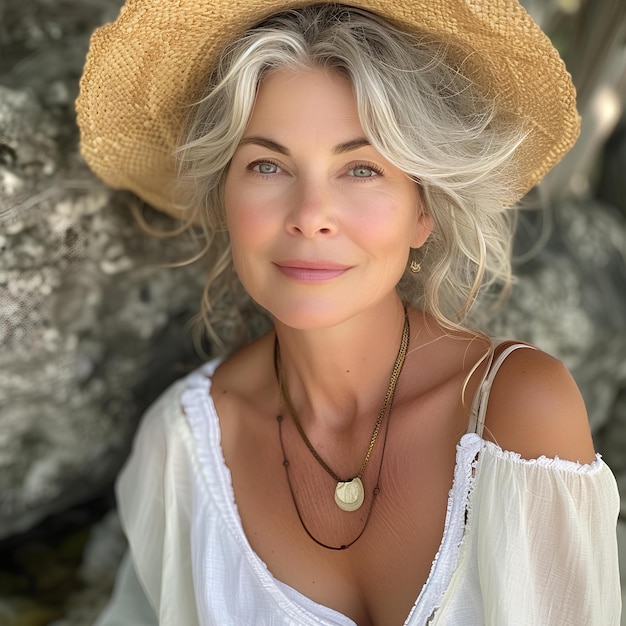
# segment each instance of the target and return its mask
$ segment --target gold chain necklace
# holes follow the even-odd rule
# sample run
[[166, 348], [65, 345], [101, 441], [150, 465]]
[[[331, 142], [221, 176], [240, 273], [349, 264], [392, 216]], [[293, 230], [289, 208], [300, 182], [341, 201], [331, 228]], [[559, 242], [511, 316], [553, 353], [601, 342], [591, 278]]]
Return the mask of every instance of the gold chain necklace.
[[305, 444], [313, 456], [320, 465], [336, 482], [334, 497], [337, 506], [344, 511], [356, 511], [361, 507], [364, 501], [364, 487], [361, 479], [367, 466], [377, 439], [384, 416], [391, 404], [408, 349], [410, 334], [408, 315], [405, 308], [403, 333], [385, 397], [376, 421], [370, 443], [363, 462], [357, 475], [347, 480], [342, 480], [329, 466], [314, 448], [303, 429], [294, 406], [284, 382], [282, 375], [279, 344], [277, 337], [275, 344], [275, 367], [281, 398], [285, 403], [300, 435]]

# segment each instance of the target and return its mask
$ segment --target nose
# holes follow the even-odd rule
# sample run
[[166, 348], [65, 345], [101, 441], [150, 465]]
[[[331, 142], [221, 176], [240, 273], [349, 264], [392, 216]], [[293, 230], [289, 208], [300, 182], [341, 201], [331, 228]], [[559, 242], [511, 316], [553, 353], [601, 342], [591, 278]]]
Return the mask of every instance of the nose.
[[335, 204], [330, 190], [324, 182], [318, 181], [301, 182], [297, 187], [292, 199], [292, 205], [286, 219], [286, 229], [290, 234], [302, 236], [309, 238], [321, 236], [328, 236], [334, 234], [337, 229]]

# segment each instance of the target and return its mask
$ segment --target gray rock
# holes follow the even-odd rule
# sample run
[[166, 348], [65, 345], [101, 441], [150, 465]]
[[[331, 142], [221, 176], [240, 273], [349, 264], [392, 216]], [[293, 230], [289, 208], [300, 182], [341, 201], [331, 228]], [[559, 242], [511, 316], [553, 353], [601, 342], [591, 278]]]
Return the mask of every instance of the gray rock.
[[0, 536], [25, 530], [45, 515], [93, 495], [111, 480], [124, 456], [138, 416], [158, 390], [197, 361], [185, 325], [196, 308], [204, 274], [197, 266], [175, 270], [153, 267], [148, 264], [175, 254], [188, 258], [191, 246], [188, 241], [167, 242], [168, 249], [138, 229], [126, 207], [115, 201], [112, 194], [96, 186], [91, 191], [66, 192], [3, 224], [4, 251], [0, 259], [0, 325], [3, 348], [0, 357]]
[[[185, 327], [196, 307], [204, 278], [201, 267], [191, 266], [175, 270], [158, 267], [165, 262], [189, 258], [195, 248], [190, 236], [160, 241], [142, 232], [129, 212], [130, 196], [111, 192], [96, 181], [78, 156], [71, 109], [53, 111], [44, 106], [36, 90], [0, 88], [0, 251], [0, 538], [26, 530], [49, 514], [91, 497], [110, 483], [125, 455], [139, 414], [162, 387], [198, 362]], [[172, 227], [168, 219], [153, 213], [151, 221], [158, 228]], [[73, 132], [74, 144], [63, 144]]]
[[[95, 495], [111, 482], [126, 454], [137, 420], [147, 403], [171, 380], [197, 363], [185, 325], [196, 308], [204, 272], [197, 266], [170, 271], [157, 264], [189, 257], [194, 245], [186, 238], [160, 242], [140, 231], [129, 212], [129, 196], [113, 193], [95, 180], [78, 155], [73, 103], [90, 31], [99, 23], [114, 17], [120, 2], [99, 1], [43, 3], [31, 0], [10, 0], [0, 5], [0, 332], [0, 538], [26, 530], [46, 516]], [[166, 219], [154, 214], [156, 227], [171, 227]]]

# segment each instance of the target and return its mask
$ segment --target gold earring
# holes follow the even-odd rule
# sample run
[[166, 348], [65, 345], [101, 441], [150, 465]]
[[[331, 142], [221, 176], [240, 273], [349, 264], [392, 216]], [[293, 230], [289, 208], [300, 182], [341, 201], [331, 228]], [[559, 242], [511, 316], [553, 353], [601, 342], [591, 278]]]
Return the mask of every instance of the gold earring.
[[410, 271], [415, 274], [419, 273], [421, 270], [421, 264], [416, 261], [417, 260], [412, 260], [409, 267]]

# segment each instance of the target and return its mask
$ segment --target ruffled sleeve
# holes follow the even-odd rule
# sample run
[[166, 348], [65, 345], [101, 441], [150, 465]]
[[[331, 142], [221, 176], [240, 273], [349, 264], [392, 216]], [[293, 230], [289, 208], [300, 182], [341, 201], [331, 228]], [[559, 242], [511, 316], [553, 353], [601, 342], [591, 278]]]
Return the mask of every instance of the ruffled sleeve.
[[[616, 482], [609, 468], [599, 457], [590, 465], [582, 465], [563, 460], [542, 458], [528, 462], [483, 440], [476, 463], [474, 485], [468, 501], [468, 524], [459, 557], [458, 567], [432, 624], [484, 624], [488, 626], [556, 626], [575, 625], [619, 626], [621, 605], [616, 533], [619, 499]], [[478, 438], [474, 433], [463, 439]]]
[[[129, 542], [131, 557], [127, 569], [132, 575], [133, 584], [122, 584], [124, 576], [122, 567], [113, 601], [107, 610], [109, 620], [102, 624], [133, 623], [127, 607], [149, 604], [160, 626], [196, 626], [198, 622], [192, 574], [190, 539], [190, 522], [192, 502], [192, 484], [191, 435], [179, 400], [185, 385], [182, 381], [169, 388], [149, 410], [143, 418], [135, 439], [132, 452], [117, 482], [116, 491], [120, 519]], [[143, 592], [145, 598], [137, 598]]]

